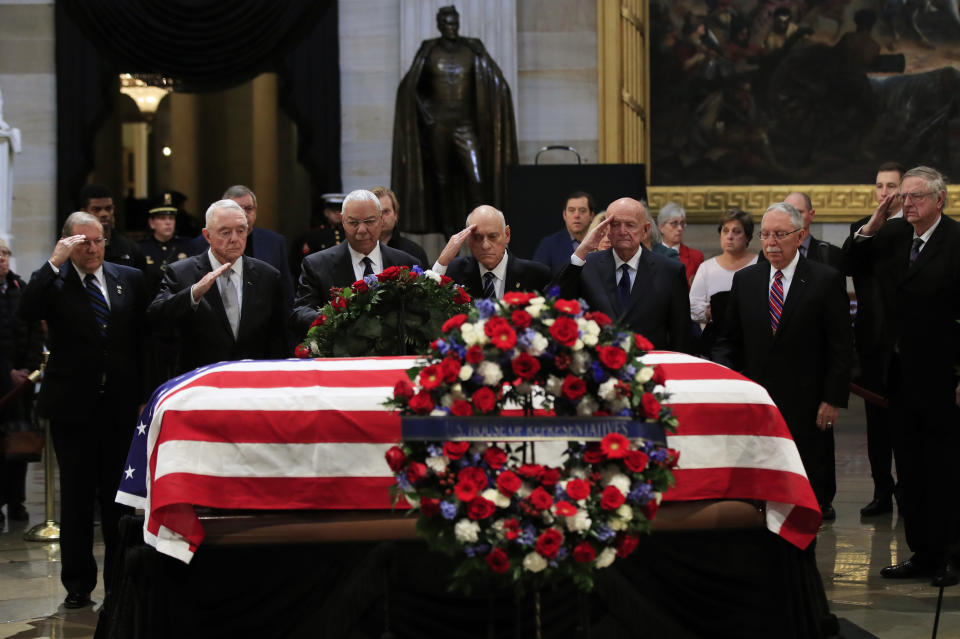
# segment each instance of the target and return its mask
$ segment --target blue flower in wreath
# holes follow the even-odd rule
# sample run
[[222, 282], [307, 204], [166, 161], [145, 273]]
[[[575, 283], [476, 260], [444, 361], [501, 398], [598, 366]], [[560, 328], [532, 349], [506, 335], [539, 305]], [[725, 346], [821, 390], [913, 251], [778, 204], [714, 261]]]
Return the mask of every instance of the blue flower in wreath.
[[456, 504], [446, 501], [442, 501], [440, 506], [441, 514], [443, 518], [449, 520], [453, 520], [456, 516], [458, 508]]
[[639, 483], [631, 489], [627, 496], [628, 501], [639, 503], [641, 505], [647, 504], [654, 496], [652, 487], [646, 482]]
[[496, 304], [493, 300], [484, 298], [486, 299], [479, 299], [474, 302], [475, 306], [478, 310], [480, 319], [488, 319], [496, 313]]

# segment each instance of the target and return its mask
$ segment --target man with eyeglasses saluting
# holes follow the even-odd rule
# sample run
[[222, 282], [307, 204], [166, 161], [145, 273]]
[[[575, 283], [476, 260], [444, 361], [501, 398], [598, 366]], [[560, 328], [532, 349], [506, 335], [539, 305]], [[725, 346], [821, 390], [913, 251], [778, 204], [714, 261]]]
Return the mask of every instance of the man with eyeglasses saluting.
[[[884, 578], [930, 578], [934, 587], [958, 584], [956, 556], [960, 510], [954, 466], [960, 454], [960, 407], [957, 402], [958, 378], [956, 368], [960, 358], [960, 224], [943, 214], [948, 194], [943, 176], [931, 167], [919, 166], [903, 174], [898, 193], [889, 193], [879, 204], [869, 221], [850, 237], [844, 247], [853, 268], [869, 271], [878, 280], [884, 327], [880, 348], [883, 358], [883, 380], [893, 414], [893, 444], [899, 480], [900, 506], [908, 545], [913, 554], [909, 559], [880, 570]], [[889, 220], [898, 201], [902, 202], [903, 218]]]
[[760, 236], [766, 261], [743, 268], [734, 275], [725, 322], [725, 331], [712, 350], [711, 358], [740, 372], [765, 387], [783, 416], [794, 440], [825, 521], [836, 517], [832, 503], [836, 491], [833, 429], [838, 420], [838, 409], [847, 405], [852, 354], [852, 335], [849, 318], [849, 305], [844, 276], [835, 268], [802, 256], [798, 250], [806, 235], [801, 213], [788, 202], [780, 202], [769, 206], [762, 218]]
[[105, 241], [103, 226], [97, 218], [85, 212], [74, 212], [66, 219], [61, 236], [47, 262], [33, 273], [21, 297], [20, 314], [25, 321], [46, 320], [49, 332], [48, 342], [51, 353], [39, 394], [38, 411], [49, 419], [60, 472], [61, 510], [61, 580], [68, 593], [63, 605], [68, 608], [91, 606], [90, 594], [97, 583], [97, 564], [93, 554], [94, 498], [99, 500], [105, 549], [104, 584], [109, 593], [114, 557], [119, 543], [119, 516], [132, 510], [114, 501], [137, 419], [138, 407], [147, 398], [142, 373], [146, 299], [144, 277], [141, 270], [104, 261]]

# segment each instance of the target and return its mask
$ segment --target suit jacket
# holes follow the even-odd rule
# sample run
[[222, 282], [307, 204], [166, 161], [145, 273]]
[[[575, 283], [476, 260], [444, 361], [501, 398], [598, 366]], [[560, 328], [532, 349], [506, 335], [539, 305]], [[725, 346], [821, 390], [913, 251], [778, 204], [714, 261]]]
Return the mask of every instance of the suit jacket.
[[[285, 312], [288, 313], [292, 307], [294, 294], [293, 277], [289, 269], [285, 236], [273, 231], [255, 226], [247, 239], [245, 255], [263, 261], [279, 271], [281, 275], [282, 297]], [[209, 249], [209, 244], [202, 234], [190, 241], [188, 254], [192, 256], [203, 254]]]
[[533, 260], [546, 265], [549, 269], [552, 276], [556, 276], [570, 261], [571, 255], [574, 251], [570, 233], [564, 228], [543, 238], [540, 242], [533, 256]]
[[[551, 277], [549, 269], [541, 263], [518, 258], [507, 252], [507, 267], [505, 277], [504, 292], [515, 291], [533, 291], [542, 292], [550, 281]], [[476, 259], [471, 256], [454, 258], [447, 269], [446, 275], [450, 277], [456, 282], [464, 286], [471, 297], [478, 298], [482, 297], [483, 286], [480, 274], [480, 267]]]
[[[345, 288], [351, 285], [356, 279], [347, 242], [340, 244], [307, 256], [303, 259], [294, 308], [288, 322], [291, 329], [299, 338], [303, 337], [318, 314], [318, 310], [329, 300], [329, 291], [331, 287]], [[416, 258], [404, 252], [393, 249], [380, 243], [380, 249], [384, 268], [392, 266], [423, 266]]]
[[55, 271], [48, 261], [33, 273], [21, 297], [20, 316], [27, 321], [47, 320], [50, 354], [39, 398], [40, 414], [55, 419], [72, 419], [89, 418], [102, 394], [105, 404], [120, 411], [132, 408], [146, 399], [148, 392], [142, 373], [143, 348], [147, 333], [144, 320], [146, 301], [143, 273], [135, 268], [104, 262], [103, 268], [110, 308], [108, 335], [105, 340], [100, 337], [95, 317], [83, 284], [73, 265], [69, 261]]
[[679, 258], [685, 267], [688, 281], [691, 282], [695, 274], [699, 267], [704, 261], [704, 257], [703, 253], [686, 245], [681, 243], [679, 247]]
[[650, 340], [656, 348], [683, 351], [689, 351], [690, 313], [687, 281], [683, 264], [676, 258], [662, 256], [644, 248], [641, 253], [636, 276], [628, 305], [624, 309], [619, 300], [615, 262], [612, 249], [592, 253], [588, 255], [584, 266], [579, 267], [569, 263], [553, 281], [560, 286], [563, 297], [583, 298], [593, 310], [600, 311]]
[[857, 309], [854, 324], [854, 335], [856, 351], [860, 359], [862, 378], [858, 381], [876, 392], [883, 393], [883, 359], [880, 355], [884, 326], [879, 284], [869, 266], [858, 267], [851, 262], [849, 245], [854, 234], [870, 220], [870, 215], [850, 224], [850, 234], [844, 244], [844, 273], [852, 276], [857, 304]]
[[395, 230], [386, 246], [404, 252], [414, 257], [419, 261], [421, 265], [427, 265], [428, 263], [426, 254], [423, 248], [415, 242], [401, 235]]
[[290, 353], [285, 340], [285, 314], [282, 303], [281, 275], [273, 266], [255, 258], [243, 257], [243, 291], [238, 335], [234, 339], [224, 308], [218, 285], [214, 284], [201, 299], [196, 309], [191, 306], [191, 287], [213, 269], [207, 253], [168, 264], [159, 293], [149, 306], [147, 314], [157, 329], [172, 329], [179, 334], [179, 363], [172, 369], [178, 374], [210, 363], [243, 359], [266, 359], [287, 357]]
[[775, 334], [771, 331], [769, 313], [769, 283], [771, 264], [765, 262], [746, 267], [735, 274], [728, 304], [724, 332], [713, 348], [711, 359], [741, 372], [767, 389], [793, 432], [800, 428], [815, 428], [816, 415], [821, 401], [844, 408], [847, 404], [852, 354], [852, 337], [849, 321], [849, 307], [844, 278], [840, 272], [828, 266], [800, 257], [784, 303], [778, 330]]
[[[851, 237], [844, 246], [854, 271], [869, 272], [877, 281], [883, 326], [879, 341], [884, 366], [885, 390], [901, 389], [910, 393], [912, 401], [945, 404], [955, 403], [955, 389], [958, 381], [955, 367], [960, 360], [960, 325], [956, 321], [960, 316], [960, 223], [944, 215], [913, 265], [908, 262], [914, 228], [902, 218], [887, 221], [873, 238], [856, 241]], [[895, 363], [900, 373], [892, 370]]]

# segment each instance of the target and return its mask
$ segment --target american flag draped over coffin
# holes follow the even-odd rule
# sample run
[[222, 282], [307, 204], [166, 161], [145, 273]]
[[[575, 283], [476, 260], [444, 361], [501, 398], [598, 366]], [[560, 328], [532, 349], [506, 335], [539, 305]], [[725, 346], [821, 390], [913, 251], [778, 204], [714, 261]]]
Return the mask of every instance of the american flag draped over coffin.
[[[229, 509], [389, 509], [388, 488], [394, 482], [383, 453], [400, 439], [400, 419], [381, 405], [416, 359], [408, 357], [359, 358], [228, 362], [204, 367], [174, 379], [159, 387], [139, 419], [116, 501], [145, 509], [144, 539], [162, 552], [188, 562], [205, 536], [193, 506]], [[680, 466], [674, 471], [677, 485], [665, 495], [665, 501], [744, 499], [765, 501], [767, 528], [802, 549], [813, 540], [822, 517], [785, 423], [764, 388], [717, 364], [678, 353], [652, 352], [642, 360], [663, 366], [671, 405], [680, 425], [676, 434], [668, 437], [668, 445], [680, 451]]]

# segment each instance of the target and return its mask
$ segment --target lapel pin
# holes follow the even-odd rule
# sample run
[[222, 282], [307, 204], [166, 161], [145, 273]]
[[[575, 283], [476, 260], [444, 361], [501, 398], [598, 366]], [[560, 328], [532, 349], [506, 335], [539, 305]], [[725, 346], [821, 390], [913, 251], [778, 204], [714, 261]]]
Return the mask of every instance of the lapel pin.
[[116, 287], [117, 296], [118, 295], [122, 295], [122, 286], [118, 284]]

